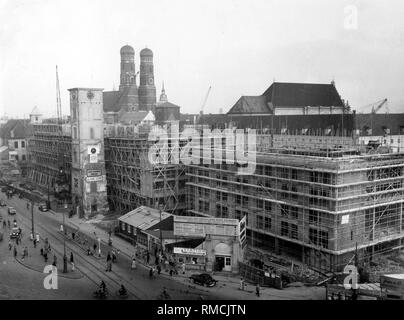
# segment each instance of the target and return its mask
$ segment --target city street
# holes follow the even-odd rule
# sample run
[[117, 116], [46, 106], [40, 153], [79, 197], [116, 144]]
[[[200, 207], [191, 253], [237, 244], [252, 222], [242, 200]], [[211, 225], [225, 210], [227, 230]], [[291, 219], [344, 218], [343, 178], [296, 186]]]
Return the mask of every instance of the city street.
[[[42, 212], [35, 207], [34, 211], [35, 233], [39, 233], [41, 240], [35, 249], [32, 242], [28, 239], [31, 231], [31, 211], [26, 208], [27, 200], [15, 197], [6, 200], [5, 194], [1, 194], [1, 198], [6, 201], [8, 206], [13, 206], [18, 213], [14, 216], [7, 215], [7, 207], [0, 208], [3, 219], [12, 221], [16, 217], [18, 227], [22, 227], [22, 243], [18, 247], [18, 261], [12, 257], [13, 252], [8, 250], [8, 229], [2, 229], [4, 233], [4, 238], [0, 245], [2, 259], [0, 267], [0, 292], [4, 298], [13, 298], [48, 299], [89, 299], [102, 280], [105, 282], [110, 294], [110, 298], [117, 298], [116, 293], [122, 283], [128, 289], [130, 299], [156, 299], [165, 287], [172, 299], [198, 299], [201, 295], [206, 299], [217, 299], [221, 298], [202, 288], [197, 288], [163, 277], [149, 279], [148, 269], [139, 264], [137, 270], [130, 270], [130, 261], [128, 257], [120, 256], [118, 262], [113, 264], [112, 272], [105, 272], [106, 263], [104, 247], [102, 245], [102, 257], [87, 256], [86, 250], [70, 240], [66, 240], [66, 253], [68, 260], [72, 251], [77, 269], [72, 273], [70, 264], [68, 261], [68, 273], [63, 275], [63, 235], [60, 231], [60, 225], [54, 211]], [[52, 250], [47, 264], [51, 264], [53, 260], [53, 254], [57, 255], [59, 279], [59, 290], [46, 290], [43, 286], [43, 280], [46, 275], [42, 273], [45, 263], [40, 254], [40, 249], [43, 245], [45, 237], [49, 239]], [[21, 253], [24, 246], [28, 246], [29, 256], [21, 262]], [[24, 282], [24, 285], [17, 285], [17, 282]], [[12, 240], [13, 246], [16, 241]], [[19, 288], [17, 291], [12, 288]]]

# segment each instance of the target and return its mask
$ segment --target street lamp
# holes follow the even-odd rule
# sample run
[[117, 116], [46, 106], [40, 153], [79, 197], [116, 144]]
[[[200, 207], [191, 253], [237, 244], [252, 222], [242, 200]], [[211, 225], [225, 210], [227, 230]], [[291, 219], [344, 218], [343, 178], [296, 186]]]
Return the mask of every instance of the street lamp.
[[63, 236], [64, 248], [63, 265], [63, 273], [67, 273], [67, 264], [66, 247], [66, 240], [65, 223], [65, 211], [67, 208], [68, 207], [67, 204], [66, 200], [65, 200], [63, 214], [63, 231], [64, 235]]
[[98, 251], [99, 257], [101, 257], [101, 238], [99, 237], [97, 238], [98, 242], [98, 246], [99, 250]]

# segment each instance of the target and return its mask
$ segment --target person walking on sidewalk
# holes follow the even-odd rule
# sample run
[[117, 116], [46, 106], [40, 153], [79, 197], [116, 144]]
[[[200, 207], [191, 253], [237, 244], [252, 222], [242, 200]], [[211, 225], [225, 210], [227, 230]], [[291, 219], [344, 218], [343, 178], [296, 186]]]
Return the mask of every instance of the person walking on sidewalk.
[[256, 288], [256, 296], [259, 297], [260, 297], [260, 287], [259, 283], [257, 283]]
[[106, 272], [110, 271], [111, 273], [112, 269], [112, 259], [110, 253], [108, 252], [106, 260], [107, 261], [107, 265]]
[[240, 290], [244, 291], [245, 287], [245, 283], [243, 278], [241, 278], [240, 283]]
[[132, 257], [131, 270], [137, 269], [136, 268], [136, 261], [135, 256]]
[[70, 257], [70, 262], [72, 266], [72, 271], [76, 270], [75, 269], [75, 267], [73, 254], [72, 251]]
[[8, 246], [9, 246], [9, 250], [10, 252], [12, 248], [12, 244], [10, 240], [9, 241]]

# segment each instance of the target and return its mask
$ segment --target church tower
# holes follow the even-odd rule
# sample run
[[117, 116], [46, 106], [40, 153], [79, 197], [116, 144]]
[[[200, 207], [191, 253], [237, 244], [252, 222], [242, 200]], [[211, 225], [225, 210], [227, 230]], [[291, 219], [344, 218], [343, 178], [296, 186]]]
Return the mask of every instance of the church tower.
[[149, 48], [144, 48], [140, 53], [140, 74], [139, 97], [139, 101], [140, 109], [150, 111], [150, 110], [155, 111], [156, 101], [156, 88], [154, 82], [153, 52]]
[[137, 111], [139, 108], [139, 100], [137, 87], [136, 82], [135, 60], [134, 59], [135, 51], [130, 45], [126, 45], [121, 48], [120, 53], [121, 57], [120, 80], [120, 84], [119, 88], [120, 96], [119, 102], [120, 108], [126, 111]]

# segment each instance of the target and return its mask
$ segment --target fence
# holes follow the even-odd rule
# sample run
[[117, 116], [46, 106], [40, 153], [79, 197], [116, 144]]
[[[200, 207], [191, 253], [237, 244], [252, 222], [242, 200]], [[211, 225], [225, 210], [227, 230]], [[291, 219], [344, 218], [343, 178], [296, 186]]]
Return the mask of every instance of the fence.
[[242, 277], [248, 282], [250, 282], [254, 284], [258, 283], [262, 286], [273, 287], [273, 288], [282, 289], [282, 282], [280, 276], [273, 273], [268, 273], [263, 270], [241, 262], [239, 262], [239, 272]]

